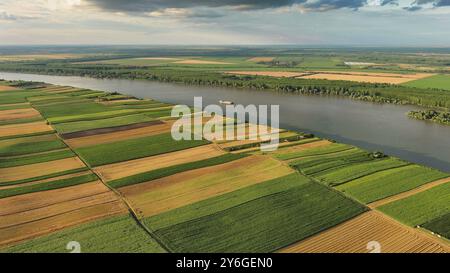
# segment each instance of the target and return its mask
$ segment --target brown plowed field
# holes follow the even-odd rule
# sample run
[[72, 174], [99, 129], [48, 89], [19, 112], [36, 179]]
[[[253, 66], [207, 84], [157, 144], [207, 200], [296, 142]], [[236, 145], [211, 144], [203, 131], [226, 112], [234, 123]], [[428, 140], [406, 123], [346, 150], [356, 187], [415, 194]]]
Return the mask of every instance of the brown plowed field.
[[26, 239], [30, 239], [37, 236], [42, 235], [67, 227], [108, 216], [128, 213], [126, 207], [113, 192], [109, 191], [100, 181], [80, 185], [61, 189], [28, 194], [2, 199], [0, 201], [0, 245], [4, 245]]
[[160, 121], [160, 123], [139, 128], [126, 130], [119, 130], [115, 132], [88, 136], [68, 139], [64, 141], [72, 148], [77, 148], [99, 144], [115, 142], [129, 139], [142, 137], [155, 135], [170, 132], [172, 124], [171, 122], [164, 123]]
[[130, 202], [140, 215], [144, 217], [154, 215], [183, 206], [245, 187], [290, 174], [294, 171], [280, 162], [269, 157], [261, 156], [251, 156], [246, 158], [223, 164], [189, 171], [144, 183], [120, 188], [119, 190]]
[[7, 110], [0, 111], [0, 120], [8, 120], [24, 118], [29, 118], [36, 117], [40, 116], [40, 113], [33, 108], [25, 108], [21, 109], [17, 109]]
[[193, 148], [175, 152], [138, 159], [103, 166], [95, 168], [94, 171], [101, 176], [104, 181], [109, 181], [145, 172], [158, 169], [190, 162], [203, 160], [225, 154], [222, 150], [218, 149], [215, 145], [207, 145]]
[[64, 159], [46, 162], [14, 167], [6, 168], [2, 168], [0, 174], [0, 182], [6, 182], [20, 180], [25, 179], [47, 175], [54, 173], [66, 171], [85, 167], [85, 164], [77, 157], [73, 157]]
[[379, 243], [381, 248], [381, 253], [401, 253], [434, 252], [449, 252], [450, 248], [442, 241], [422, 233], [419, 231], [401, 224], [375, 211], [371, 211], [363, 214], [341, 224], [283, 249], [279, 252], [300, 253], [367, 253], [371, 251], [367, 249], [369, 242], [374, 241]]
[[52, 131], [53, 131], [53, 128], [48, 125], [45, 121], [40, 121], [38, 122], [19, 124], [8, 125], [0, 126], [0, 137], [6, 137], [18, 135], [23, 135], [43, 132]]

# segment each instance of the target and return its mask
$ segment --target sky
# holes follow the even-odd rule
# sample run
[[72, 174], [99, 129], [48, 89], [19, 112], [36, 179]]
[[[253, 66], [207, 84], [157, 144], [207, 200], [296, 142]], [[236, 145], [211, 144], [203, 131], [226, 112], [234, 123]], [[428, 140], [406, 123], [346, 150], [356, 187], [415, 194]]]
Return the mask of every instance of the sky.
[[232, 45], [245, 44], [249, 45], [278, 44], [313, 45], [331, 46], [336, 45], [371, 46], [450, 47], [450, 0], [256, 0], [32, 0], [0, 0], [0, 45], [87, 44], [188, 45]]

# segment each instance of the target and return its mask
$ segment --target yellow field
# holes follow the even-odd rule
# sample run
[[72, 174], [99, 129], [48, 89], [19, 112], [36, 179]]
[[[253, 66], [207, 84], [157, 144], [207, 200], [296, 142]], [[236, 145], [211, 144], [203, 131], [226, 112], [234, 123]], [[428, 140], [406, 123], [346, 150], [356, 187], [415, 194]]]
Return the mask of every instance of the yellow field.
[[261, 156], [251, 156], [242, 159], [220, 165], [189, 171], [144, 183], [120, 188], [120, 191], [138, 212], [140, 217], [155, 215], [160, 213], [232, 191], [248, 186], [284, 176], [294, 171], [276, 160], [269, 157]]
[[46, 162], [14, 167], [6, 168], [2, 168], [0, 174], [0, 181], [4, 182], [20, 180], [25, 179], [47, 175], [54, 173], [81, 168], [85, 167], [84, 163], [77, 157], [69, 158]]
[[374, 83], [378, 83], [399, 84], [411, 81], [428, 77], [435, 75], [433, 74], [424, 73], [410, 74], [404, 74], [382, 73], [376, 73], [354, 72], [345, 72], [323, 71], [318, 72], [311, 72], [315, 74], [313, 74], [302, 76], [298, 78], [311, 79], [339, 80], [348, 81], [363, 82]]
[[412, 228], [403, 225], [375, 211], [371, 211], [365, 213], [339, 225], [318, 234], [300, 242], [292, 245], [281, 250], [280, 252], [293, 253], [367, 253], [371, 251], [369, 242], [378, 242], [382, 253], [407, 253], [436, 252], [441, 253], [450, 251], [450, 248], [444, 243], [435, 238], [422, 233]]
[[10, 136], [21, 135], [37, 133], [51, 131], [53, 131], [53, 128], [48, 125], [45, 121], [40, 121], [38, 122], [19, 124], [6, 125], [0, 126], [0, 137], [5, 137]]

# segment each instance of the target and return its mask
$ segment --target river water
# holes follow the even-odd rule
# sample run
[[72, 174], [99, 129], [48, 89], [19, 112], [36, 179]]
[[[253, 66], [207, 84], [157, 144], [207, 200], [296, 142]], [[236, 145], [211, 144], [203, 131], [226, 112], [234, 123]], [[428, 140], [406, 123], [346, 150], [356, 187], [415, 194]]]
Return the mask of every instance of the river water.
[[280, 106], [280, 127], [304, 132], [313, 133], [321, 137], [334, 139], [339, 142], [355, 145], [365, 149], [382, 151], [387, 154], [446, 171], [450, 171], [450, 126], [446, 126], [427, 122], [409, 119], [405, 113], [419, 107], [384, 104], [377, 104], [336, 97], [309, 96], [245, 89], [238, 89], [202, 86], [193, 86], [138, 80], [110, 79], [98, 79], [83, 77], [42, 75], [0, 72], [0, 79], [13, 80], [39, 81], [55, 84], [72, 86], [112, 92], [116, 91], [121, 93], [143, 98], [150, 98], [164, 102], [179, 104], [193, 105], [195, 96], [202, 96], [204, 104], [218, 104], [218, 100], [229, 100], [242, 105], [254, 104], [259, 105], [275, 104]]

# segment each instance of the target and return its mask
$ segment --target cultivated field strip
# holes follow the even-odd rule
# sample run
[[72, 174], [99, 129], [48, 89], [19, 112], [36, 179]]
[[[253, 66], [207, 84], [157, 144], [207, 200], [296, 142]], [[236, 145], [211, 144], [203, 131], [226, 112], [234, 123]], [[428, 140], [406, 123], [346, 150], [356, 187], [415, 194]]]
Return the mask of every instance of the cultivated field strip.
[[114, 142], [121, 140], [125, 140], [130, 139], [156, 135], [169, 132], [172, 126], [172, 122], [160, 122], [160, 124], [150, 124], [147, 126], [135, 129], [131, 128], [127, 130], [121, 130], [117, 129], [112, 132], [73, 138], [65, 139], [65, 141], [70, 147], [75, 148], [79, 148], [88, 146], [92, 146], [98, 144], [102, 144]]
[[49, 132], [53, 132], [53, 128], [43, 121], [39, 121], [37, 122], [18, 124], [6, 125], [0, 126], [0, 138], [13, 137], [13, 136], [22, 135], [30, 135], [38, 133]]
[[368, 253], [374, 250], [370, 245], [370, 241], [379, 243], [381, 253], [418, 253], [423, 252], [430, 253], [446, 253], [450, 252], [450, 247], [443, 242], [401, 224], [375, 211], [371, 211], [362, 214], [352, 219], [309, 238], [280, 250], [280, 252], [293, 253]]
[[144, 183], [125, 187], [118, 189], [121, 193], [137, 210], [141, 217], [151, 216], [172, 209], [196, 202], [245, 187], [286, 175], [293, 172], [291, 169], [270, 158], [262, 156], [252, 156], [219, 165], [185, 172]]
[[110, 181], [130, 176], [141, 173], [159, 169], [182, 164], [192, 162], [193, 158], [197, 161], [204, 160], [222, 155], [226, 153], [218, 148], [213, 144], [207, 145], [164, 154], [138, 159], [97, 167], [93, 169], [104, 181]]

